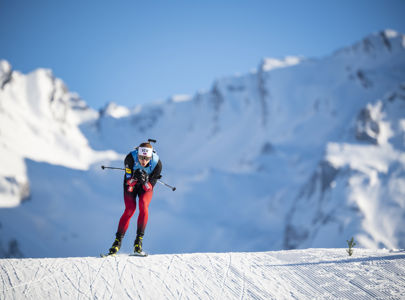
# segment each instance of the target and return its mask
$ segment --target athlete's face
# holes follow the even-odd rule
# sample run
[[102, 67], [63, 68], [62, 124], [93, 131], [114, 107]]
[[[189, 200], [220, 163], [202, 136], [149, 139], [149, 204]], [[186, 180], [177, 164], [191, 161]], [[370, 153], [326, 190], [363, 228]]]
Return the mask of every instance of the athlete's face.
[[140, 163], [143, 166], [141, 167], [145, 167], [149, 162], [151, 158], [149, 157], [138, 155], [138, 159]]

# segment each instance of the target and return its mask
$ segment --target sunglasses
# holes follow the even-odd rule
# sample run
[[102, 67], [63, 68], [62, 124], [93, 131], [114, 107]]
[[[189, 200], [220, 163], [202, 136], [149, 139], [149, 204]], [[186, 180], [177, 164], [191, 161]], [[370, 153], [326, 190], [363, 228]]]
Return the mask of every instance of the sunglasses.
[[140, 155], [138, 156], [139, 160], [149, 161], [151, 158], [152, 157], [142, 156]]

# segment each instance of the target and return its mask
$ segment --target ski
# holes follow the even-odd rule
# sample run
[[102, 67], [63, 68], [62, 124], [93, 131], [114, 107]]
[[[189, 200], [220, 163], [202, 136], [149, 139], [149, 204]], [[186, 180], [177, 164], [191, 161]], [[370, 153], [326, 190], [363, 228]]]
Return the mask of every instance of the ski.
[[115, 256], [117, 254], [113, 253], [115, 254], [111, 254], [107, 253], [108, 254], [100, 254], [100, 257], [103, 258], [111, 256]]
[[147, 253], [143, 251], [139, 253], [137, 252], [132, 253], [128, 256], [134, 256], [143, 257], [147, 257], [148, 255], [148, 253]]
[[[130, 256], [147, 257], [148, 255], [148, 253], [147, 253], [143, 251], [139, 253], [132, 253], [128, 255]], [[116, 253], [112, 254], [106, 253], [108, 254], [100, 254], [100, 257], [103, 258], [109, 257], [112, 256], [112, 257], [116, 256]]]

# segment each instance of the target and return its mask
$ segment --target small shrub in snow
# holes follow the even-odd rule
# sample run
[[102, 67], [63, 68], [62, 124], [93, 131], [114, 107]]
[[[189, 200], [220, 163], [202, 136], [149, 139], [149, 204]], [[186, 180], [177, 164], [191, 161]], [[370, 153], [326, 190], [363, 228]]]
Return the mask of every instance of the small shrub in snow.
[[353, 253], [353, 247], [357, 244], [354, 242], [354, 238], [352, 236], [351, 240], [347, 240], [347, 243], [349, 248], [346, 250], [350, 257]]

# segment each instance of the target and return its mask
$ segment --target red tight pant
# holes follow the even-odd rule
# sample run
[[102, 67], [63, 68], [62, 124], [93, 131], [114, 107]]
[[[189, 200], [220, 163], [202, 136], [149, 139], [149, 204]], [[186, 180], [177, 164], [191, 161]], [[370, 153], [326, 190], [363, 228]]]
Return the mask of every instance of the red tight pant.
[[137, 224], [137, 234], [143, 235], [147, 224], [148, 218], [148, 208], [152, 198], [153, 190], [146, 192], [143, 191], [138, 194], [135, 192], [131, 193], [127, 192], [124, 188], [124, 194], [125, 210], [123, 214], [120, 219], [118, 229], [118, 233], [125, 234], [128, 228], [130, 220], [134, 214], [136, 209], [136, 196], [138, 195], [139, 201], [139, 214]]

